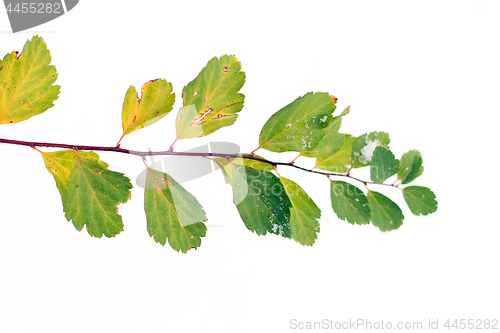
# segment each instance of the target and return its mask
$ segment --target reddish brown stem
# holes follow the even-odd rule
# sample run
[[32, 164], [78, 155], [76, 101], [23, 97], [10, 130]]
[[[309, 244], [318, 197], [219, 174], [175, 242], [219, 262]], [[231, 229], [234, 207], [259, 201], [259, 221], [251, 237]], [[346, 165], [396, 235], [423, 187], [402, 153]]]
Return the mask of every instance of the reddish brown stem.
[[[143, 157], [148, 156], [168, 155], [177, 156], [188, 156], [211, 157], [220, 157], [228, 159], [239, 158], [248, 159], [258, 161], [272, 165], [276, 167], [281, 165], [295, 168], [306, 172], [320, 174], [328, 176], [339, 176], [348, 178], [367, 184], [375, 184], [377, 183], [363, 181], [347, 174], [333, 173], [307, 169], [291, 163], [281, 162], [275, 162], [262, 158], [256, 157], [252, 155], [240, 155], [234, 154], [214, 153], [192, 152], [158, 151], [138, 151], [130, 150], [118, 147], [94, 146], [65, 144], [57, 143], [35, 142], [4, 139], [0, 138], [0, 143], [25, 146], [33, 148], [39, 147], [54, 148], [58, 148], [89, 151], [107, 151], [134, 155]], [[377, 184], [378, 185], [382, 185], [395, 187], [394, 185], [388, 184]]]

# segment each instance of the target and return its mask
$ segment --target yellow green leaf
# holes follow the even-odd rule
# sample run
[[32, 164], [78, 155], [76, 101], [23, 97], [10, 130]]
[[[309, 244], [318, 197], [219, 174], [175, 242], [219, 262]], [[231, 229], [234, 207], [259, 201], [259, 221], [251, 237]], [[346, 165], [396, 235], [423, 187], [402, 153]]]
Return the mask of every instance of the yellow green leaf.
[[107, 237], [114, 237], [123, 230], [123, 224], [121, 216], [118, 213], [117, 205], [128, 201], [131, 196], [130, 190], [132, 187], [130, 180], [121, 173], [110, 171], [108, 169], [108, 165], [99, 161], [99, 156], [92, 152], [83, 154], [79, 151], [75, 156], [69, 178], [67, 184], [67, 190], [66, 195], [63, 200], [63, 205], [67, 220], [72, 221], [77, 230], [82, 230], [85, 225], [88, 232], [91, 236], [99, 238], [103, 235]]
[[[274, 170], [274, 168], [272, 164], [267, 163], [260, 161], [247, 158], [244, 158], [244, 156], [249, 156], [249, 154], [241, 154], [241, 157], [231, 158], [229, 162], [226, 158], [217, 158], [213, 160], [218, 164], [224, 166], [229, 163], [232, 163], [236, 165], [241, 165], [249, 167], [254, 169], [266, 171], [270, 172]], [[265, 159], [258, 155], [252, 155], [255, 157]]]
[[42, 37], [35, 36], [26, 43], [21, 54], [18, 56], [16, 51], [6, 55], [3, 60], [0, 60], [0, 124], [11, 123], [17, 123], [44, 112], [49, 108], [53, 106], [53, 101], [57, 99], [60, 91], [60, 86], [52, 85], [56, 80], [58, 75], [55, 66], [50, 65], [51, 60], [51, 56]]
[[141, 89], [141, 98], [139, 99], [135, 87], [130, 86], [125, 96], [122, 112], [122, 118], [123, 136], [150, 125], [160, 120], [171, 111], [175, 100], [175, 95], [172, 91], [172, 84], [162, 79], [159, 79], [146, 82]]
[[290, 180], [280, 176], [280, 179], [291, 203], [290, 211], [291, 215], [290, 220], [290, 227], [292, 238], [302, 245], [312, 246], [317, 238], [317, 234], [320, 230], [318, 219], [321, 217], [321, 211], [314, 202], [298, 184]]
[[245, 96], [238, 92], [245, 82], [245, 73], [241, 71], [241, 65], [233, 55], [225, 55], [217, 59], [216, 57], [212, 58], [198, 76], [183, 89], [183, 107], [179, 111], [176, 120], [176, 139], [194, 138], [208, 135], [225, 126], [232, 125], [236, 120], [238, 116], [238, 112], [242, 109]]
[[[64, 151], [48, 152], [41, 152], [46, 168], [53, 176], [55, 180], [63, 202], [66, 195], [69, 179], [73, 165], [74, 160], [76, 155], [73, 150], [62, 150]], [[88, 160], [100, 163], [105, 169], [109, 166], [105, 163], [99, 160], [99, 156], [92, 152], [79, 151], [79, 156]]]
[[316, 158], [316, 164], [315, 168], [330, 172], [343, 173], [347, 172], [352, 162], [351, 159], [353, 142], [356, 140], [356, 137], [352, 137], [347, 134], [343, 134], [343, 144], [337, 149], [331, 152], [328, 156]]

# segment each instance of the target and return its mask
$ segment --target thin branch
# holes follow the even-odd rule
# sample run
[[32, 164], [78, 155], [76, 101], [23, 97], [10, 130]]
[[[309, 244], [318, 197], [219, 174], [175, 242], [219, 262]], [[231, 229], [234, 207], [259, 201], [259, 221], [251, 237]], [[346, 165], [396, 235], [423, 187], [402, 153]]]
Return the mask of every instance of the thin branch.
[[299, 153], [290, 163], [290, 164], [294, 164], [294, 163], [298, 158], [302, 156], [302, 153]]
[[120, 144], [123, 139], [125, 136], [125, 130], [124, 132], [120, 138], [117, 144], [116, 143], [116, 147], [120, 147]]
[[187, 156], [210, 157], [221, 157], [226, 159], [239, 158], [259, 161], [271, 165], [275, 167], [280, 166], [286, 166], [298, 169], [306, 172], [324, 175], [327, 176], [336, 176], [345, 177], [366, 184], [382, 185], [396, 187], [394, 184], [380, 184], [363, 180], [353, 177], [349, 173], [345, 174], [329, 172], [307, 169], [289, 162], [276, 162], [272, 161], [252, 155], [242, 155], [234, 154], [214, 153], [190, 152], [160, 151], [140, 151], [130, 150], [119, 147], [95, 146], [62, 144], [58, 143], [36, 142], [13, 140], [0, 138], [0, 143], [25, 146], [33, 148], [39, 151], [36, 147], [59, 148], [87, 151], [105, 151], [121, 153], [139, 156], [143, 157], [148, 156], [168, 155], [173, 156]]
[[168, 151], [173, 151], [174, 145], [178, 140], [177, 136], [175, 139], [168, 149]]

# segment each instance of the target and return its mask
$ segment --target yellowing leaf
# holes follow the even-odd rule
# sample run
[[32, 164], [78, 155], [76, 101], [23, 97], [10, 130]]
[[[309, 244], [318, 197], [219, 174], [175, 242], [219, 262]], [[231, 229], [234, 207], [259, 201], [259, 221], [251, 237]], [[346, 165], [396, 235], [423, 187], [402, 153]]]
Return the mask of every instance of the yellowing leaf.
[[176, 140], [190, 138], [194, 138], [208, 135], [225, 126], [232, 125], [236, 120], [238, 116], [238, 112], [242, 109], [245, 96], [238, 92], [245, 82], [245, 73], [241, 71], [241, 65], [237, 60], [235, 56], [229, 55], [225, 55], [217, 59], [216, 57], [212, 58], [198, 76], [183, 89], [183, 108], [180, 109], [176, 120]]
[[[46, 168], [53, 176], [55, 180], [63, 202], [66, 196], [68, 186], [68, 182], [76, 155], [73, 150], [62, 150], [64, 151], [48, 152], [42, 152], [42, 154]], [[99, 161], [99, 157], [96, 153], [80, 151], [79, 156], [88, 160], [100, 163], [105, 168], [109, 167], [106, 163]]]
[[[272, 164], [267, 163], [260, 161], [247, 158], [244, 158], [244, 156], [248, 156], [250, 154], [241, 154], [241, 157], [236, 158], [232, 158], [231, 157], [230, 162], [225, 158], [217, 158], [213, 160], [218, 164], [216, 165], [223, 165], [223, 166], [229, 163], [232, 163], [236, 165], [241, 165], [249, 167], [253, 169], [261, 170], [270, 172], [274, 170], [274, 168]], [[262, 158], [263, 157], [257, 155], [253, 155], [253, 156], [258, 158]]]
[[58, 77], [55, 66], [50, 65], [51, 57], [45, 43], [41, 37], [36, 36], [26, 42], [21, 54], [16, 57], [17, 52], [13, 52], [5, 56], [3, 60], [0, 60], [0, 124], [20, 122], [38, 114], [45, 112], [47, 109], [53, 106], [53, 101], [57, 99], [60, 91], [60, 86], [52, 85]]
[[343, 143], [340, 147], [333, 151], [328, 155], [324, 157], [317, 157], [316, 164], [315, 168], [330, 172], [343, 173], [347, 172], [352, 162], [351, 159], [352, 149], [353, 143], [356, 139], [356, 137], [352, 137], [347, 134], [342, 134], [343, 138]]
[[172, 93], [172, 84], [161, 79], [146, 82], [141, 89], [141, 97], [139, 100], [135, 87], [130, 86], [125, 96], [122, 113], [122, 118], [123, 136], [150, 125], [160, 120], [171, 111], [175, 100], [175, 94]]

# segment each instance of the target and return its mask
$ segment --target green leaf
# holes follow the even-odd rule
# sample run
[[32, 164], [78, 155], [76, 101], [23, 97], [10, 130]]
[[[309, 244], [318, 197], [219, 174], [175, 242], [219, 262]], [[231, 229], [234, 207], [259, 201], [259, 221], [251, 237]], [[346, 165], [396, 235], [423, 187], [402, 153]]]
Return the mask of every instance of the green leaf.
[[[68, 187], [68, 182], [76, 155], [73, 150], [62, 150], [64, 151], [48, 152], [41, 152], [46, 168], [53, 176], [55, 180], [63, 202], [65, 198]], [[79, 151], [79, 155], [83, 158], [100, 163], [105, 168], [107, 168], [107, 164], [99, 161], [99, 155], [89, 152]]]
[[53, 101], [57, 99], [60, 91], [60, 86], [52, 86], [58, 76], [55, 66], [50, 65], [51, 60], [51, 56], [42, 37], [35, 36], [25, 44], [22, 54], [16, 57], [17, 52], [13, 52], [5, 56], [3, 60], [0, 60], [0, 124], [21, 122], [31, 117], [44, 112], [49, 108], [53, 106]]
[[242, 219], [248, 229], [260, 235], [264, 235], [268, 233], [277, 234], [287, 238], [291, 238], [290, 221], [290, 209], [291, 203], [280, 180], [271, 172], [262, 170], [258, 170], [241, 165], [238, 165], [230, 162], [225, 164], [216, 161], [224, 172], [233, 189], [233, 201], [236, 205]]
[[172, 91], [172, 84], [162, 79], [157, 79], [145, 83], [141, 89], [141, 98], [139, 99], [137, 92], [134, 86], [130, 86], [126, 93], [123, 105], [122, 114], [122, 118], [123, 136], [150, 125], [158, 121], [168, 114], [172, 110], [175, 99], [175, 95]]
[[330, 124], [324, 130], [325, 134], [316, 146], [316, 147], [309, 151], [302, 153], [302, 156], [309, 157], [326, 157], [331, 155], [337, 151], [343, 146], [345, 139], [346, 134], [338, 133], [342, 123], [341, 117], [334, 117]]
[[259, 148], [263, 148], [271, 151], [278, 152], [288, 151], [305, 152], [311, 151], [325, 135], [324, 129], [328, 126], [332, 118], [332, 114], [336, 108], [334, 100], [328, 93], [312, 93], [312, 92], [300, 97], [271, 116], [264, 126], [260, 134], [259, 143]]
[[81, 231], [86, 224], [87, 232], [92, 236], [99, 238], [104, 234], [107, 237], [113, 237], [123, 230], [122, 218], [118, 213], [117, 205], [125, 202], [129, 200], [131, 196], [130, 191], [132, 187], [130, 180], [121, 173], [109, 171], [106, 163], [99, 161], [99, 156], [93, 152], [85, 153], [79, 151], [75, 156], [67, 185], [67, 190], [66, 195], [63, 199], [63, 206], [68, 221], [72, 220], [75, 227]]
[[317, 158], [315, 168], [330, 172], [343, 173], [347, 172], [351, 168], [349, 167], [352, 163], [351, 159], [353, 142], [356, 140], [356, 137], [352, 137], [347, 134], [343, 134], [343, 144], [337, 150], [333, 150], [331, 154], [325, 157], [321, 157]]
[[[302, 156], [309, 157], [313, 157], [317, 158], [330, 156], [336, 153], [341, 150], [346, 142], [351, 136], [346, 134], [339, 133], [340, 128], [342, 123], [342, 117], [348, 114], [350, 110], [350, 106], [347, 106], [339, 116], [333, 117], [329, 125], [324, 129], [325, 135], [319, 142], [315, 148], [307, 152], [301, 154]], [[350, 152], [349, 153], [349, 162], [346, 164], [350, 164]], [[350, 144], [349, 143], [349, 147], [345, 147], [350, 151]]]
[[408, 186], [403, 189], [403, 195], [405, 200], [409, 207], [411, 212], [415, 215], [427, 215], [433, 213], [437, 210], [437, 203], [435, 195], [429, 188], [418, 186]]
[[422, 174], [424, 169], [422, 165], [423, 161], [421, 156], [417, 155], [415, 156], [414, 156], [410, 171], [408, 173], [405, 178], [402, 182], [402, 184], [407, 184], [411, 182], [417, 178]]
[[[274, 170], [274, 168], [272, 164], [267, 163], [260, 161], [247, 158], [244, 158], [244, 156], [249, 156], [249, 154], [241, 154], [241, 157], [235, 158], [230, 158], [231, 162], [230, 162], [225, 158], [218, 158], [214, 159], [217, 163], [217, 165], [225, 165], [232, 162], [233, 164], [238, 165], [242, 165], [258, 170], [269, 171], [269, 172]], [[266, 159], [258, 155], [253, 155], [253, 157], [255, 157], [264, 159]]]
[[399, 169], [399, 160], [395, 159], [393, 153], [388, 149], [381, 146], [377, 146], [374, 151], [371, 163], [370, 173], [371, 179], [374, 183], [383, 183], [387, 179], [397, 173]]
[[350, 113], [350, 106], [347, 106], [342, 112], [340, 115], [340, 117], [344, 116]]
[[352, 146], [352, 163], [357, 167], [361, 167], [365, 166], [370, 165], [373, 154], [373, 152], [377, 146], [382, 146], [387, 148], [390, 142], [389, 135], [384, 132], [370, 132], [372, 133], [362, 135], [355, 140]]
[[402, 155], [401, 161], [401, 166], [398, 172], [398, 178], [402, 184], [407, 184], [411, 182], [421, 175], [424, 169], [422, 163], [423, 162], [422, 157], [419, 151], [415, 150], [411, 150]]
[[189, 249], [201, 246], [201, 237], [204, 237], [207, 229], [203, 222], [207, 220], [203, 208], [196, 199], [172, 178], [168, 174], [148, 168], [144, 200], [144, 204], [147, 220], [147, 227], [149, 235], [157, 242], [165, 246], [167, 238], [171, 247], [178, 252], [181, 251], [186, 254]]
[[225, 55], [217, 59], [216, 57], [212, 58], [198, 76], [183, 89], [183, 108], [180, 109], [176, 120], [176, 139], [194, 138], [208, 135], [225, 126], [232, 125], [236, 120], [238, 116], [238, 112], [242, 109], [244, 101], [244, 95], [238, 92], [245, 83], [245, 73], [241, 71], [241, 65], [233, 55]]
[[290, 223], [291, 235], [293, 239], [302, 245], [312, 246], [317, 238], [317, 234], [321, 230], [317, 219], [321, 218], [321, 211], [313, 201], [297, 183], [283, 177], [279, 177], [290, 200], [292, 206], [290, 209], [291, 215], [289, 223]]
[[370, 210], [367, 199], [363, 192], [355, 186], [343, 181], [331, 181], [331, 202], [333, 210], [339, 219], [346, 220], [352, 224], [357, 224], [361, 225], [368, 224], [370, 220]]
[[367, 197], [368, 201], [371, 211], [371, 217], [373, 225], [377, 226], [381, 231], [388, 231], [393, 230], [398, 228], [402, 225], [404, 217], [401, 210], [398, 205], [388, 198], [382, 194], [374, 191], [368, 191]]

